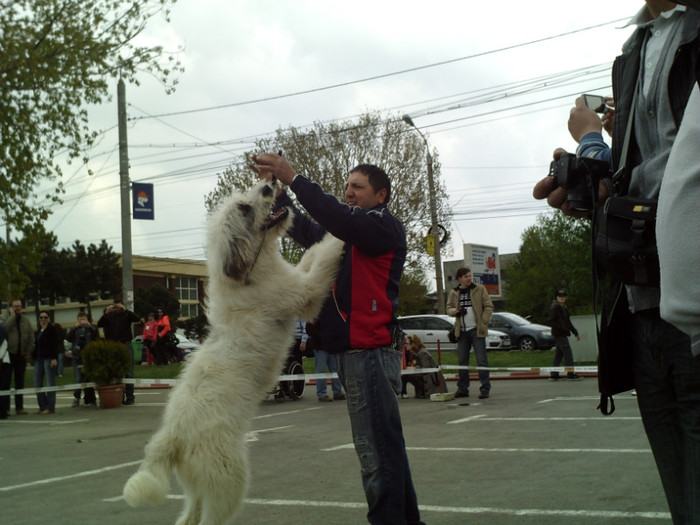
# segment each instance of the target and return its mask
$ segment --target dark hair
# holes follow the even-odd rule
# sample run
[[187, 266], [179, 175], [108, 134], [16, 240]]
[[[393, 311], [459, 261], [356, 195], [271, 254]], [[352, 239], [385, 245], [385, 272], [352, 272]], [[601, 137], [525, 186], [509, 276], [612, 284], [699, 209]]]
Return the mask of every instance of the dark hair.
[[462, 276], [468, 273], [471, 273], [471, 269], [467, 267], [462, 267], [458, 269], [456, 273], [456, 278], [458, 279]]
[[369, 164], [359, 164], [349, 172], [351, 173], [358, 172], [365, 174], [368, 178], [368, 180], [373, 189], [375, 194], [381, 190], [386, 188], [386, 197], [384, 202], [386, 205], [390, 201], [391, 193], [391, 182], [386, 172], [382, 169], [375, 165]]
[[86, 312], [82, 311], [81, 311], [77, 313], [77, 318], [79, 318], [83, 317], [88, 318], [88, 314]]
[[51, 317], [49, 311], [47, 310], [40, 310], [39, 312], [39, 316], [41, 316], [41, 314], [46, 314], [49, 319], [49, 323], [51, 321]]

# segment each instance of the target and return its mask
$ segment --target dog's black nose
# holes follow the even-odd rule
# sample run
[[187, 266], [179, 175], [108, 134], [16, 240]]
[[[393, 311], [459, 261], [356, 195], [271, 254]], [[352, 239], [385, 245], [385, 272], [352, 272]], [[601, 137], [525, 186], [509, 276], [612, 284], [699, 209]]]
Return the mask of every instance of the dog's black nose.
[[273, 192], [273, 190], [268, 184], [264, 185], [261, 191], [262, 195], [266, 197], [269, 197]]

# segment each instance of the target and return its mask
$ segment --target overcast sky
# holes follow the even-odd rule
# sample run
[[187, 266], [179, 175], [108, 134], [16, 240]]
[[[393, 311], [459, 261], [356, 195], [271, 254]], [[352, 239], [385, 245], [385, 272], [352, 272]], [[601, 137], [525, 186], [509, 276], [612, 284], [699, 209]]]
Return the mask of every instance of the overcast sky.
[[[252, 138], [274, 132], [278, 128], [348, 118], [374, 109], [396, 118], [408, 112], [440, 156], [443, 176], [455, 215], [452, 244], [443, 253], [443, 261], [462, 257], [462, 242], [497, 246], [502, 254], [519, 250], [522, 230], [533, 224], [538, 213], [549, 213], [546, 205], [531, 198], [532, 185], [547, 172], [554, 147], [576, 148], [565, 126], [576, 95], [586, 92], [610, 95], [610, 64], [633, 29], [621, 27], [643, 6], [642, 0], [536, 1], [473, 2], [468, 0], [418, 2], [367, 0], [340, 2], [328, 0], [180, 0], [173, 8], [171, 24], [155, 21], [143, 37], [172, 50], [181, 47], [180, 57], [186, 69], [175, 94], [168, 96], [154, 80], [144, 74], [141, 86], [127, 85], [131, 181], [155, 183], [156, 221], [132, 221], [133, 254], [198, 259], [204, 259], [205, 195], [215, 187], [217, 176], [230, 162], [252, 148]], [[84, 168], [67, 167], [65, 204], [58, 206], [46, 226], [56, 233], [63, 248], [78, 239], [87, 244], [105, 239], [121, 253], [116, 88], [113, 102], [92, 112], [92, 125], [106, 132], [91, 153], [91, 177]], [[182, 115], [158, 116], [185, 111]]]

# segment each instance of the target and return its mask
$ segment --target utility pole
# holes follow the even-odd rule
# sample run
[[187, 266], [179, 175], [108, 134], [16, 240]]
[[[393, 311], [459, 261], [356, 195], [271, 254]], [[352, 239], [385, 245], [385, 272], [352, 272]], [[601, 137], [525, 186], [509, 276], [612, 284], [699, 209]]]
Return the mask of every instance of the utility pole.
[[401, 118], [404, 122], [415, 129], [423, 140], [426, 147], [426, 158], [429, 192], [429, 201], [431, 225], [431, 231], [434, 241], [434, 258], [438, 314], [446, 314], [441, 255], [441, 247], [439, 239], [439, 235], [437, 219], [436, 192], [435, 188], [433, 168], [433, 160], [427, 139], [415, 124], [410, 116], [406, 114]]
[[131, 228], [130, 189], [126, 113], [125, 86], [121, 76], [118, 82], [118, 123], [120, 179], [121, 213], [122, 263], [122, 299], [126, 308], [133, 311], [133, 302], [134, 298], [133, 283]]

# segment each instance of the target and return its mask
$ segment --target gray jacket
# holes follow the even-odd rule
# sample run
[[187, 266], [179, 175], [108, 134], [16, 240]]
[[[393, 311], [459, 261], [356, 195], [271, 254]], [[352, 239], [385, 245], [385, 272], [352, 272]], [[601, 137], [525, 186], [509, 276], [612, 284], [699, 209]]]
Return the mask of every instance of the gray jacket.
[[18, 331], [17, 316], [13, 314], [9, 318], [4, 325], [8, 333], [8, 340], [9, 352], [16, 355], [19, 354], [26, 356], [31, 356], [34, 349], [34, 330], [27, 315], [19, 315], [19, 329]]

